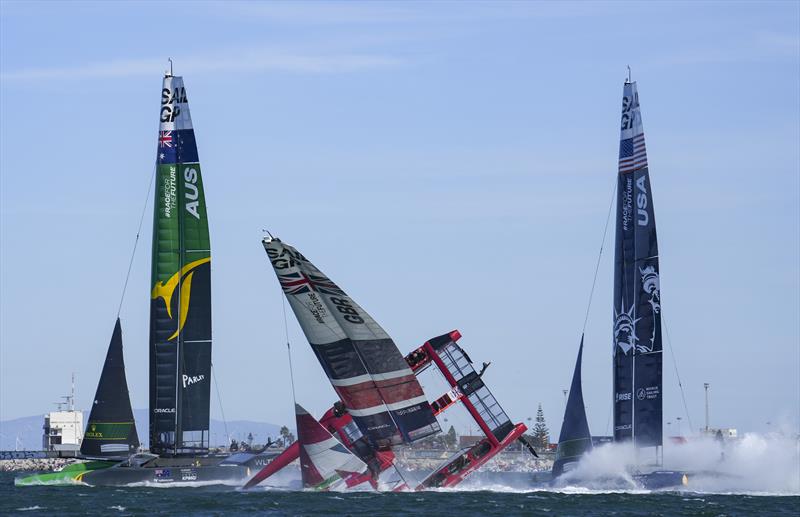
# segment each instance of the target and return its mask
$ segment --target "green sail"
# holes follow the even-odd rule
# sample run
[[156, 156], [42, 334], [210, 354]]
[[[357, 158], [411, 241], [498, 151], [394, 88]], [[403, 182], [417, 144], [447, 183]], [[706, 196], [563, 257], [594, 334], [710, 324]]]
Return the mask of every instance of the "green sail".
[[185, 88], [181, 77], [167, 75], [163, 81], [159, 130], [153, 229], [150, 329], [150, 448], [152, 452], [163, 455], [201, 454], [207, 451], [209, 438], [209, 418], [211, 359], [210, 245], [206, 207], [199, 161]]

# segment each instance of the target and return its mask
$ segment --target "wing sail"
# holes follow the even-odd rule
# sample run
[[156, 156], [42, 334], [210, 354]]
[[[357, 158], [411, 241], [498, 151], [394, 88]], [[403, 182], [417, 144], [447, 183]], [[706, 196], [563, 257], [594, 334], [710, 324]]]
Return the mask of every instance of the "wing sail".
[[184, 83], [181, 77], [168, 75], [163, 80], [158, 145], [152, 257], [150, 332], [150, 448], [154, 453], [168, 455], [204, 453], [208, 448], [209, 428], [211, 348], [210, 245], [206, 206], [196, 143]]
[[624, 87], [622, 109], [617, 200], [614, 299], [614, 440], [634, 440], [638, 446], [661, 446], [662, 439], [662, 351], [660, 289], [658, 251], [652, 192], [637, 87], [635, 82], [627, 82]]
[[283, 290], [307, 338], [331, 383], [361, 431], [375, 447], [380, 449], [418, 440], [441, 430], [422, 389], [414, 374], [390, 337], [357, 303], [294, 248], [274, 238], [265, 238], [263, 244]]

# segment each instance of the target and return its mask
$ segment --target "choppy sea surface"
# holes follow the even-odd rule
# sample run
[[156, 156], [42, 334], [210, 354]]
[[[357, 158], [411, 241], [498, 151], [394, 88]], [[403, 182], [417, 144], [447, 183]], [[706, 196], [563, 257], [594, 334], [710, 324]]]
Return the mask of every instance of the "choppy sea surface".
[[0, 473], [0, 515], [118, 516], [133, 515], [189, 515], [194, 516], [241, 515], [308, 516], [325, 515], [378, 516], [424, 515], [429, 516], [498, 516], [521, 515], [563, 516], [642, 516], [659, 515], [678, 516], [800, 516], [800, 496], [763, 493], [727, 494], [691, 492], [607, 491], [565, 488], [558, 491], [527, 490], [494, 484], [489, 489], [449, 490], [412, 493], [381, 493], [363, 492], [349, 493], [292, 491], [264, 488], [245, 492], [226, 486], [151, 487], [147, 486], [120, 488], [77, 486], [14, 486], [14, 473]]

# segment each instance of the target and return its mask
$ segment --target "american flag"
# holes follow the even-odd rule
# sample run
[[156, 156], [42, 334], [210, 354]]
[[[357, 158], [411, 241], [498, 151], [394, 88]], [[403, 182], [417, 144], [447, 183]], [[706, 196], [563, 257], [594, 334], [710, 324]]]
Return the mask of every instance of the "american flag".
[[633, 171], [647, 166], [647, 159], [644, 134], [643, 133], [626, 140], [621, 140], [620, 144], [619, 161], [619, 172], [621, 173]]
[[161, 131], [159, 134], [159, 147], [165, 147], [172, 148], [172, 138], [171, 131]]

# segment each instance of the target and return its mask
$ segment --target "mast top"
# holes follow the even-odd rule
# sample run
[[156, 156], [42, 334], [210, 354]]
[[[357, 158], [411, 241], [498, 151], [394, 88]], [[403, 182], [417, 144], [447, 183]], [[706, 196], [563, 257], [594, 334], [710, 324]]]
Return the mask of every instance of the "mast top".
[[627, 65], [627, 67], [628, 75], [626, 80], [626, 84], [630, 84], [631, 82], [631, 69], [629, 65]]
[[262, 238], [262, 242], [269, 242], [276, 241], [280, 242], [280, 240], [274, 237], [269, 230], [265, 229], [261, 229], [264, 234]]
[[169, 66], [169, 70], [167, 71], [165, 71], [165, 77], [172, 77], [173, 75], [173, 62], [171, 58], [168, 58]]

